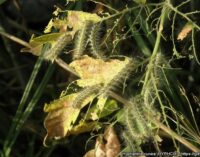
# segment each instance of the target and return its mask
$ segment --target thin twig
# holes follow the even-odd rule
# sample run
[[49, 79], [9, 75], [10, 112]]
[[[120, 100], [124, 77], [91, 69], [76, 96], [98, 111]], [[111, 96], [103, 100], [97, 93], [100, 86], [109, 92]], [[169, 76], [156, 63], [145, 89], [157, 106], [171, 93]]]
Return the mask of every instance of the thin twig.
[[55, 60], [57, 64], [67, 71], [73, 74], [78, 77], [80, 77], [78, 73], [76, 72], [71, 68], [70, 68], [68, 64], [66, 63], [61, 59], [60, 58], [56, 58]]
[[100, 2], [93, 0], [88, 0], [90, 1], [101, 5], [107, 8], [116, 12], [117, 14], [119, 11], [101, 2]]
[[28, 48], [32, 48], [31, 47], [29, 43], [22, 40], [21, 39], [7, 33], [3, 32], [0, 30], [0, 34], [5, 37], [17, 43], [19, 43], [19, 44], [24, 46]]

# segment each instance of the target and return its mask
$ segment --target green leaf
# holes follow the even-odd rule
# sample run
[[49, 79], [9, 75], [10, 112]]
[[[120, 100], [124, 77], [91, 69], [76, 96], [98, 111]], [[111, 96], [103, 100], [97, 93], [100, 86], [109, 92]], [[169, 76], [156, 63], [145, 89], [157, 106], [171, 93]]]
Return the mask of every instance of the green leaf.
[[[115, 100], [105, 99], [106, 98], [102, 99], [103, 98], [99, 99], [99, 100], [96, 105], [90, 108], [88, 113], [86, 119], [97, 120], [101, 118], [105, 117], [111, 114], [115, 111], [121, 108], [118, 107], [116, 100], [115, 102]], [[107, 100], [106, 102], [103, 101]], [[104, 103], [106, 104], [103, 104]]]
[[94, 122], [90, 122], [80, 121], [79, 124], [72, 128], [69, 132], [69, 134], [76, 135], [86, 132], [91, 132], [89, 131], [97, 130], [101, 128], [101, 124], [95, 121]]
[[99, 113], [99, 118], [105, 117], [111, 114], [115, 111], [121, 108], [118, 107], [118, 106], [116, 101], [114, 100], [108, 100], [105, 105], [102, 111], [102, 112]]

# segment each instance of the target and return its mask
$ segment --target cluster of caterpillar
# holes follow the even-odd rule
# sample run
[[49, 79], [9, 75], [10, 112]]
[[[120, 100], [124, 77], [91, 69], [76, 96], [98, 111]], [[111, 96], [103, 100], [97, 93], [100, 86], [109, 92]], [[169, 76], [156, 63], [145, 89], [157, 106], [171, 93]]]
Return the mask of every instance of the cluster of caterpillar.
[[[84, 52], [86, 48], [89, 44], [90, 52], [95, 58], [103, 58], [102, 52], [101, 49], [101, 42], [100, 35], [102, 28], [102, 24], [100, 23], [95, 23], [91, 21], [88, 20], [83, 24], [82, 29], [78, 30], [75, 35], [74, 40], [74, 48], [72, 56], [73, 54], [73, 59], [77, 59], [81, 57], [84, 53]], [[66, 46], [68, 44], [72, 41], [72, 39], [71, 35], [65, 32], [58, 38], [54, 46], [49, 50], [45, 53], [44, 58], [49, 61], [53, 61], [52, 62], [61, 54], [63, 50]]]
[[100, 58], [103, 59], [103, 54], [101, 48], [101, 40], [100, 36], [102, 28], [102, 23], [95, 23], [91, 21], [86, 21], [81, 30], [79, 30], [77, 34], [76, 34], [74, 50], [73, 55], [73, 59], [77, 59], [81, 57], [83, 54], [88, 44], [90, 52], [92, 56], [96, 58]]
[[99, 84], [92, 86], [87, 87], [81, 91], [80, 92], [78, 96], [76, 98], [73, 103], [73, 107], [80, 107], [81, 102], [92, 94], [108, 96], [110, 91], [114, 92], [118, 86], [120, 86], [125, 80], [125, 79], [129, 77], [131, 73], [135, 68], [135, 61], [132, 59], [128, 59], [127, 63], [124, 66], [108, 83], [102, 84], [99, 85]]

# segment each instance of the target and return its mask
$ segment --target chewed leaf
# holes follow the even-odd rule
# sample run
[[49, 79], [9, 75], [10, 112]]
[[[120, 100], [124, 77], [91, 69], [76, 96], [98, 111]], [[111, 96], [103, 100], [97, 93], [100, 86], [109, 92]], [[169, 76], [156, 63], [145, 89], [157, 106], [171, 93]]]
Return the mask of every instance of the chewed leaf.
[[95, 121], [93, 122], [87, 122], [81, 121], [80, 123], [73, 128], [72, 128], [70, 132], [69, 130], [69, 134], [76, 135], [86, 132], [91, 132], [89, 131], [97, 130], [101, 128], [101, 124]]
[[82, 87], [86, 87], [89, 85], [100, 84], [104, 84], [104, 85], [108, 83], [114, 78], [116, 74], [124, 68], [129, 61], [129, 58], [126, 57], [123, 61], [117, 59], [113, 59], [109, 61], [105, 61], [101, 59], [95, 59], [85, 55], [82, 59], [76, 60], [71, 63], [70, 66], [75, 69], [75, 70], [79, 75], [81, 78], [81, 80], [79, 80], [78, 79], [77, 84]]
[[102, 103], [104, 100], [103, 99], [99, 101], [99, 103], [101, 102], [102, 105], [100, 105], [104, 108], [100, 108], [96, 105], [91, 108], [90, 109], [88, 112], [88, 114], [86, 118], [86, 119], [97, 120], [101, 118], [105, 117], [111, 114], [115, 111], [119, 109], [119, 108], [116, 101], [114, 100], [110, 100], [108, 99], [105, 103], [105, 104]]
[[[58, 8], [57, 9], [53, 14], [57, 16], [51, 20], [47, 26], [44, 32], [47, 33], [51, 32], [52, 30], [52, 28], [58, 29], [60, 32], [67, 31], [67, 28], [72, 28], [71, 33], [73, 37], [74, 35], [78, 30], [82, 29], [82, 27], [85, 23], [87, 21], [91, 21], [95, 23], [100, 21], [101, 19], [101, 17], [100, 17], [96, 14], [89, 13], [81, 11], [65, 11]], [[66, 17], [65, 17], [61, 19], [58, 17], [59, 13], [65, 13], [67, 14]]]
[[29, 44], [31, 45], [31, 49], [27, 48], [24, 48], [20, 51], [25, 52], [29, 52], [33, 54], [34, 55], [39, 56], [42, 48], [42, 45], [46, 43], [50, 43], [52, 46], [55, 45], [55, 44], [57, 40], [62, 34], [63, 33], [50, 33], [52, 34], [48, 34], [37, 37], [34, 37], [34, 36], [30, 39]]
[[107, 100], [107, 97], [104, 97], [104, 95], [100, 95], [98, 98], [97, 106], [100, 110], [104, 110], [103, 109]]
[[[63, 97], [50, 103], [49, 105], [45, 104], [44, 109], [45, 112], [49, 112], [46, 118], [45, 117], [44, 125], [47, 131], [47, 134], [44, 140], [44, 144], [46, 144], [46, 141], [53, 139], [59, 139], [69, 135], [69, 131], [74, 127], [75, 120], [76, 121], [79, 114], [81, 108], [75, 108], [72, 106], [73, 102], [76, 98], [78, 95], [78, 93], [74, 93], [76, 94], [71, 94]], [[90, 96], [84, 100], [80, 106], [84, 106], [94, 99], [94, 97]]]
[[100, 95], [98, 98], [97, 105], [96, 103], [95, 108], [93, 112], [89, 111], [92, 113], [90, 113], [91, 117], [92, 120], [96, 120], [100, 118], [99, 116], [99, 112], [103, 112], [102, 111], [106, 103], [107, 99], [108, 98], [103, 96], [105, 95]]

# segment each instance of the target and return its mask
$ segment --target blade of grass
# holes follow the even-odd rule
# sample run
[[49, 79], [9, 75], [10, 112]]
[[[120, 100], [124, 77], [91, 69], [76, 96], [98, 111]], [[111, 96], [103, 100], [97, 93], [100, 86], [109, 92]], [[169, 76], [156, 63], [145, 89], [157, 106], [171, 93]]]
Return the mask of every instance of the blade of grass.
[[[38, 99], [40, 92], [38, 95], [38, 90], [35, 93], [35, 94], [32, 99], [25, 111], [24, 113], [23, 111], [24, 107], [30, 92], [36, 77], [43, 61], [43, 56], [41, 55], [37, 61], [28, 83], [26, 87], [23, 95], [19, 105], [16, 113], [14, 117], [10, 128], [8, 132], [8, 134], [4, 142], [3, 149], [3, 153], [2, 151], [1, 157], [8, 157], [11, 151], [11, 149], [17, 137], [24, 122], [25, 121], [32, 110], [35, 104], [39, 98]], [[49, 47], [49, 45], [45, 45], [42, 50], [42, 55]], [[50, 69], [49, 70], [48, 68], [47, 73], [44, 77], [44, 80], [46, 76], [49, 73]], [[40, 88], [37, 88], [40, 89], [42, 85], [40, 83]], [[27, 108], [28, 110], [29, 111], [27, 115]], [[42, 82], [42, 83], [45, 82], [43, 80]]]

